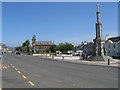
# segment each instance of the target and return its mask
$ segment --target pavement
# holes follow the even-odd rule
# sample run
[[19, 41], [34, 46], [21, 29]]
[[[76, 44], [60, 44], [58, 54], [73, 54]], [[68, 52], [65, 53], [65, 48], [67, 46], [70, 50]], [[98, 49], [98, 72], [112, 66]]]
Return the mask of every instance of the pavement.
[[80, 64], [66, 62], [64, 61], [57, 60], [44, 58], [39, 57], [29, 56], [19, 55], [6, 53], [2, 55], [2, 88], [118, 88], [118, 68], [116, 67], [106, 67], [100, 66], [90, 65], [79, 63]]
[[[120, 67], [120, 59], [110, 59], [110, 63], [108, 66], [108, 61], [89, 61], [80, 59], [80, 57], [78, 56], [64, 56], [64, 60], [62, 56], [53, 56], [55, 57], [43, 55], [41, 56], [42, 55], [38, 55], [39, 57], [44, 58], [58, 60], [65, 61], [66, 62], [79, 63], [91, 65], [98, 65], [112, 67]], [[35, 56], [37, 56], [36, 54]]]

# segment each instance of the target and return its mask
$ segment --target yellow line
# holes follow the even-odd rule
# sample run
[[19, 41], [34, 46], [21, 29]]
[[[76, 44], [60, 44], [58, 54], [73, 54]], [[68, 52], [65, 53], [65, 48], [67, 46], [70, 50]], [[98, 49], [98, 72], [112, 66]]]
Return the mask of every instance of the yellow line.
[[28, 82], [31, 86], [35, 86], [35, 84], [33, 82], [29, 81]]
[[7, 67], [3, 67], [6, 69], [7, 69]]
[[2, 90], [2, 88], [0, 88], [0, 90]]
[[16, 66], [11, 66], [14, 68]]
[[16, 71], [20, 74], [22, 72], [18, 71]]
[[12, 64], [11, 63], [11, 65], [12, 65]]
[[23, 75], [22, 76], [25, 80], [27, 77]]
[[13, 68], [16, 70], [17, 72], [17, 68]]

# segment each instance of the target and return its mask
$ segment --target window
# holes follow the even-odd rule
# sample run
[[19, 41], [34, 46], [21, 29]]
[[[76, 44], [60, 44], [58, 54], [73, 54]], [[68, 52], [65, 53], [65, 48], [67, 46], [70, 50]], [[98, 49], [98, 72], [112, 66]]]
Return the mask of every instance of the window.
[[115, 43], [113, 47], [115, 48]]
[[115, 55], [115, 50], [114, 53]]
[[110, 44], [109, 47], [110, 49]]

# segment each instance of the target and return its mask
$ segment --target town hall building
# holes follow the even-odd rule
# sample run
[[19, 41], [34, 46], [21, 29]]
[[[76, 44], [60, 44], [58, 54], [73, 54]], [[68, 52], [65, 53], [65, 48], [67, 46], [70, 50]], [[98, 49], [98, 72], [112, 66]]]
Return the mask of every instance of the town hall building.
[[36, 52], [43, 52], [50, 48], [53, 44], [54, 46], [54, 42], [52, 41], [36, 41], [36, 36], [34, 34], [32, 38], [32, 43], [33, 51]]

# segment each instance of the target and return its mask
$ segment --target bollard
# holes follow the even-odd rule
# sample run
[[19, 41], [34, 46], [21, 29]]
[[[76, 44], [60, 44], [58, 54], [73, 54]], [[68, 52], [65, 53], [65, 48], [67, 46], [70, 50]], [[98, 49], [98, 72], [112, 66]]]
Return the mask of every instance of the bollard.
[[110, 59], [108, 59], [108, 65], [110, 65]]
[[54, 55], [52, 55], [52, 60], [54, 57]]
[[81, 60], [81, 56], [79, 56], [79, 60]]
[[62, 60], [64, 60], [64, 56], [62, 56]]

